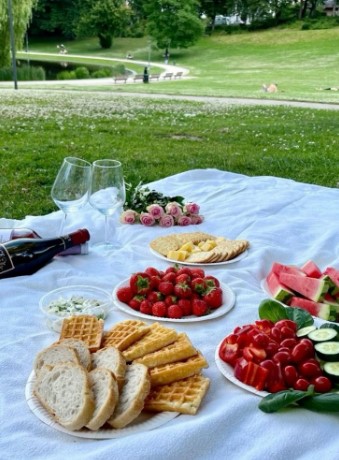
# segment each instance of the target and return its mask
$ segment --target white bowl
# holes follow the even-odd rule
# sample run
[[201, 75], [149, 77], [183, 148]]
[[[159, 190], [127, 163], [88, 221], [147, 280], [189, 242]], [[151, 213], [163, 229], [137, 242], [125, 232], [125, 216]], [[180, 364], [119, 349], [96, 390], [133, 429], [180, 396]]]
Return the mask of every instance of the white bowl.
[[72, 316], [83, 314], [93, 315], [99, 318], [105, 319], [112, 306], [112, 299], [110, 294], [104, 290], [96, 287], [76, 285], [62, 287], [49, 292], [42, 297], [39, 302], [39, 306], [45, 317], [47, 326], [54, 331], [60, 332], [63, 319]]

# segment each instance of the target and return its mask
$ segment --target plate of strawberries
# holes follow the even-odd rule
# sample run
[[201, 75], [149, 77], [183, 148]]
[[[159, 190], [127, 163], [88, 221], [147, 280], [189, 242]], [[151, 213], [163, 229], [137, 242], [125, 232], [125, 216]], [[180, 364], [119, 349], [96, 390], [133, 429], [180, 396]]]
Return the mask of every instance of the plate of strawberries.
[[215, 276], [209, 275], [201, 268], [172, 266], [164, 270], [159, 270], [153, 267], [148, 267], [143, 271], [135, 273], [117, 285], [113, 292], [113, 300], [119, 309], [131, 315], [158, 321], [189, 322], [204, 321], [222, 316], [231, 310], [235, 303], [235, 294], [229, 286], [219, 281]]

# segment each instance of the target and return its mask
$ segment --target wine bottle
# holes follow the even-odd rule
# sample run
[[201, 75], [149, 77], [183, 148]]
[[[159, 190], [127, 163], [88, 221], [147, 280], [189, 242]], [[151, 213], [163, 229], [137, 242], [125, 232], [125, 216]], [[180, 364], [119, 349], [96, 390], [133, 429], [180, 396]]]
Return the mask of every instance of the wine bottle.
[[[0, 228], [0, 244], [7, 241], [16, 239], [21, 238], [30, 238], [39, 239], [43, 238], [34, 230], [29, 228]], [[79, 254], [88, 254], [88, 242], [80, 245], [76, 245], [66, 250], [59, 253], [58, 256], [74, 255]]]
[[29, 275], [34, 273], [48, 263], [55, 255], [76, 245], [83, 244], [91, 238], [87, 229], [81, 229], [61, 237], [46, 239], [26, 238], [22, 238], [11, 240], [0, 245], [0, 279], [17, 276]]

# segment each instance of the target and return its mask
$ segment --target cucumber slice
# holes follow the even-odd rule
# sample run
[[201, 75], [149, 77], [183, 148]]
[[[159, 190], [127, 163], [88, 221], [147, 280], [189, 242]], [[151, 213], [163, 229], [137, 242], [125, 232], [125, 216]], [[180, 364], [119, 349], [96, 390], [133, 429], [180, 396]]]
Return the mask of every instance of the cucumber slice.
[[326, 341], [328, 342], [316, 343], [314, 346], [317, 356], [322, 360], [328, 362], [334, 362], [339, 361], [339, 342], [333, 341]]
[[339, 381], [339, 362], [326, 362], [323, 367], [324, 372], [330, 379], [332, 381], [336, 383], [338, 383]]
[[336, 340], [338, 334], [336, 330], [331, 328], [325, 328], [321, 329], [317, 329], [309, 333], [308, 336], [309, 339], [316, 343]]
[[297, 337], [305, 337], [311, 332], [315, 330], [316, 330], [316, 326], [312, 325], [311, 326], [307, 326], [300, 329], [296, 332]]
[[321, 329], [326, 328], [333, 328], [335, 330], [339, 333], [339, 324], [335, 323], [325, 323], [320, 326]]

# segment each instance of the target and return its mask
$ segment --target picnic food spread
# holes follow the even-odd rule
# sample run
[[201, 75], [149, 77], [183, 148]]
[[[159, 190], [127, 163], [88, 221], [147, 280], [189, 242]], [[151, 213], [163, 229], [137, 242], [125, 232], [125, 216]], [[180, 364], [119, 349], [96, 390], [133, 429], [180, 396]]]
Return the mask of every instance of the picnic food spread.
[[70, 431], [84, 429], [97, 430], [105, 425], [117, 429], [122, 429], [134, 421], [143, 412], [155, 412], [170, 411], [194, 415], [198, 410], [202, 400], [209, 386], [209, 379], [201, 374], [202, 369], [208, 367], [206, 359], [193, 345], [185, 333], [178, 334], [175, 330], [156, 323], [149, 326], [141, 321], [128, 320], [117, 323], [107, 331], [104, 331], [104, 321], [89, 315], [82, 315], [64, 319], [59, 340], [39, 352], [34, 361], [35, 382], [33, 388], [34, 395], [40, 403], [56, 421]]

